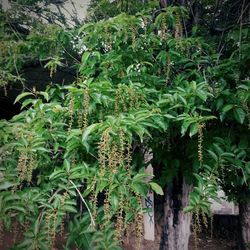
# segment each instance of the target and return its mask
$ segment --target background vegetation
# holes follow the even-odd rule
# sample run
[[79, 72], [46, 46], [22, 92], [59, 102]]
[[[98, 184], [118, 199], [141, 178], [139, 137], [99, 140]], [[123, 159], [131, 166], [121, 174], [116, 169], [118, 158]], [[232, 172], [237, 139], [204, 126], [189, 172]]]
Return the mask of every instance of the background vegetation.
[[[250, 113], [249, 109], [250, 83], [248, 72], [250, 56], [249, 29], [249, 18], [250, 4], [245, 1], [135, 1], [91, 1], [86, 23], [80, 23], [72, 17], [73, 27], [60, 12], [51, 13], [48, 8], [49, 1], [12, 1], [12, 8], [7, 11], [2, 9], [0, 15], [0, 61], [1, 69], [0, 84], [8, 96], [9, 85], [23, 84], [23, 92], [14, 100], [22, 105], [21, 112], [8, 121], [1, 119], [0, 164], [1, 171], [0, 180], [0, 231], [9, 230], [19, 224], [23, 226], [24, 240], [17, 243], [13, 249], [53, 249], [57, 234], [67, 232], [65, 248], [94, 249], [122, 249], [122, 235], [134, 227], [139, 247], [143, 234], [143, 211], [141, 200], [150, 188], [159, 194], [171, 195], [177, 213], [185, 208], [178, 201], [184, 182], [193, 187], [185, 212], [194, 214], [193, 230], [196, 236], [200, 229], [199, 213], [203, 214], [204, 221], [206, 225], [206, 214], [210, 214], [209, 198], [216, 198], [217, 189], [223, 189], [231, 200], [239, 202], [242, 221], [242, 249], [247, 248], [249, 239], [246, 233], [249, 228], [249, 186], [250, 178], [249, 143]], [[34, 89], [22, 75], [24, 68], [39, 64], [49, 70], [52, 82], [42, 90]], [[153, 152], [153, 163], [155, 174], [154, 182], [146, 183], [144, 155], [151, 148]], [[53, 82], [53, 76], [59, 70], [66, 70], [74, 76], [72, 83]], [[161, 248], [168, 249], [167, 240], [163, 233]], [[26, 15], [32, 9], [34, 14]], [[56, 6], [64, 3], [53, 2]]]

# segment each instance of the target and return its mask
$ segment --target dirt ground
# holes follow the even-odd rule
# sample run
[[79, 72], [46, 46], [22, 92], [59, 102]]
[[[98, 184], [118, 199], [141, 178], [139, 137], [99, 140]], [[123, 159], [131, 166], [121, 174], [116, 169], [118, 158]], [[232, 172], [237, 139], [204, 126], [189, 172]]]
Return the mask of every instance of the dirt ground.
[[[212, 239], [203, 235], [204, 236], [198, 238], [198, 246], [196, 249], [195, 246], [193, 237], [191, 237], [189, 246], [189, 250], [235, 250], [236, 248], [236, 243], [237, 242], [223, 239], [218, 239], [214, 238]], [[157, 240], [153, 242], [144, 240], [142, 246], [141, 250], [159, 250], [160, 243], [160, 239], [155, 239]], [[125, 242], [124, 246], [124, 250], [136, 250], [135, 246], [135, 242], [131, 241], [130, 242], [129, 244]]]
[[[228, 240], [215, 238], [211, 239], [208, 235], [203, 235], [198, 238], [198, 247], [199, 248], [195, 249], [193, 237], [191, 237], [189, 246], [189, 250], [236, 250], [236, 243], [237, 242]], [[160, 243], [160, 239], [158, 236], [154, 242], [144, 240], [142, 243], [141, 250], [159, 250]], [[13, 244], [13, 234], [9, 232], [5, 233], [3, 238], [2, 245], [0, 245], [0, 250], [8, 250]], [[128, 239], [124, 239], [123, 249], [126, 250], [136, 250], [136, 246], [135, 237], [130, 237], [129, 242]], [[63, 240], [59, 238], [58, 237], [58, 241], [56, 243], [56, 250], [63, 250], [63, 249], [62, 245], [60, 248], [60, 246]], [[20, 236], [15, 240], [20, 241]]]

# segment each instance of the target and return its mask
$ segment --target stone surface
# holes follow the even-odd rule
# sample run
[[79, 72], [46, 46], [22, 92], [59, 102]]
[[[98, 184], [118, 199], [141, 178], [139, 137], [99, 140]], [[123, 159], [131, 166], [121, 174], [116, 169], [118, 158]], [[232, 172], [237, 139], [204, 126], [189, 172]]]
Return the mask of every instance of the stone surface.
[[234, 203], [232, 202], [228, 202], [224, 192], [221, 189], [218, 193], [218, 198], [220, 199], [220, 203], [213, 200], [211, 200], [212, 206], [211, 204], [211, 209], [213, 214], [224, 214], [233, 215], [237, 215], [239, 214], [239, 210], [238, 206]]

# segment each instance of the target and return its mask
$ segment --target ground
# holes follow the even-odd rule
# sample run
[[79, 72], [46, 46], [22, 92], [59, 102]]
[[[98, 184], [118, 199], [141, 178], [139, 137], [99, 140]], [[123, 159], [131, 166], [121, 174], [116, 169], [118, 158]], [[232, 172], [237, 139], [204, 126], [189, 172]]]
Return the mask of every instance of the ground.
[[[212, 240], [209, 236], [201, 235], [203, 236], [198, 238], [198, 248], [195, 248], [193, 237], [191, 238], [189, 246], [189, 250], [236, 250], [236, 242], [234, 241], [227, 240], [223, 239], [219, 239], [213, 238]], [[157, 240], [153, 242], [144, 240], [141, 250], [159, 250], [160, 242], [159, 238]], [[132, 246], [135, 245], [134, 242], [130, 242], [130, 244], [126, 243], [125, 244], [124, 250], [136, 250], [136, 248]]]
[[[191, 237], [189, 248], [189, 250], [235, 250], [237, 249], [235, 241], [228, 240], [219, 238], [215, 238], [211, 239], [211, 237], [206, 235], [203, 235], [198, 238], [198, 248], [195, 248], [193, 237]], [[160, 243], [160, 239], [158, 236], [154, 242], [144, 240], [142, 244], [142, 248], [139, 250], [159, 250]], [[13, 233], [9, 232], [6, 232], [3, 239], [2, 244], [0, 247], [1, 250], [8, 250], [13, 243], [15, 237], [13, 237]], [[128, 239], [124, 239], [124, 243], [123, 248], [125, 250], [136, 250], [135, 243], [135, 237], [132, 237]], [[60, 243], [62, 242], [62, 240], [59, 236], [57, 243], [56, 244], [56, 249], [54, 250], [63, 250], [63, 248]], [[20, 235], [15, 239], [20, 240]]]

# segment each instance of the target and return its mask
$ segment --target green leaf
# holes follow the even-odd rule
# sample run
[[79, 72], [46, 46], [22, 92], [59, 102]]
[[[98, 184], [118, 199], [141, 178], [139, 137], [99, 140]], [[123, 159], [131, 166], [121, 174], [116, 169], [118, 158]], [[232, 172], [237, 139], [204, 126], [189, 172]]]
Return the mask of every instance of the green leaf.
[[187, 101], [186, 100], [183, 96], [179, 95], [178, 94], [179, 99], [183, 102], [184, 105], [187, 105]]
[[63, 207], [64, 210], [68, 212], [77, 213], [77, 211], [75, 207], [71, 205], [65, 204]]
[[224, 99], [222, 98], [218, 98], [216, 101], [216, 110], [218, 110], [222, 107], [224, 103]]
[[134, 176], [132, 180], [134, 182], [144, 182], [146, 178], [151, 177], [152, 177], [152, 175], [148, 173], [142, 172], [144, 173], [139, 173]]
[[41, 91], [38, 93], [43, 96], [48, 103], [49, 100], [49, 96], [47, 92]]
[[135, 182], [137, 183], [132, 183], [132, 184], [131, 186], [134, 191], [139, 194], [143, 196], [146, 196], [148, 191], [148, 188], [146, 184], [142, 183], [139, 183]]
[[191, 123], [193, 123], [193, 121], [189, 119], [190, 120], [184, 120], [184, 121], [181, 128], [181, 132], [182, 136], [185, 134]]
[[119, 205], [119, 200], [118, 196], [116, 192], [112, 192], [111, 197], [111, 204], [114, 210], [117, 210]]
[[24, 102], [22, 104], [21, 110], [22, 109], [33, 102], [35, 100], [33, 99], [28, 99], [24, 100]]
[[67, 172], [68, 174], [70, 170], [70, 162], [66, 159], [65, 158], [63, 165], [65, 169]]
[[233, 109], [234, 105], [232, 104], [228, 104], [224, 106], [222, 110], [223, 113], [225, 113], [232, 109]]
[[36, 236], [39, 232], [39, 225], [40, 225], [39, 221], [40, 223], [39, 216], [35, 222], [34, 227], [34, 233]]
[[216, 162], [218, 162], [218, 158], [216, 154], [212, 151], [211, 150], [207, 150], [209, 154], [215, 161]]
[[57, 179], [63, 176], [65, 176], [65, 174], [64, 170], [57, 170], [53, 172], [49, 177], [50, 180]]
[[194, 210], [194, 207], [192, 206], [188, 206], [184, 208], [183, 211], [186, 212], [190, 212]]
[[190, 127], [190, 131], [189, 136], [191, 137], [197, 133], [198, 132], [198, 128], [197, 123], [192, 123]]
[[207, 97], [206, 93], [205, 92], [200, 90], [201, 91], [197, 91], [197, 93], [196, 93], [199, 98], [204, 101], [206, 101]]
[[195, 173], [193, 174], [196, 179], [197, 179], [199, 183], [203, 185], [204, 182], [201, 176]]
[[82, 61], [85, 65], [90, 55], [90, 52], [86, 51], [83, 55], [82, 57]]
[[169, 114], [167, 114], [163, 115], [163, 116], [170, 119], [174, 119], [175, 117]]
[[237, 121], [242, 124], [243, 124], [245, 117], [246, 114], [245, 113], [243, 109], [241, 108], [235, 108], [234, 111], [234, 116]]
[[17, 205], [9, 205], [11, 206], [7, 206], [6, 209], [7, 210], [14, 210], [19, 211], [23, 213], [27, 213], [26, 212], [25, 208], [22, 207]]
[[151, 182], [149, 183], [151, 187], [154, 192], [160, 195], [164, 195], [164, 193], [161, 187], [161, 186], [154, 182]]
[[99, 123], [94, 123], [96, 124], [93, 124], [87, 127], [82, 136], [82, 142], [84, 142], [88, 139], [87, 138], [89, 135], [90, 134], [98, 127]]
[[0, 183], [0, 190], [7, 189], [10, 187], [14, 186], [14, 184], [8, 181], [3, 181], [5, 182]]
[[27, 96], [31, 96], [30, 95], [34, 96], [34, 94], [30, 92], [26, 92], [22, 93], [16, 97], [15, 102], [14, 100], [14, 104], [21, 100], [23, 98]]
[[160, 117], [153, 117], [154, 122], [158, 125], [158, 127], [162, 129], [164, 131], [167, 129], [168, 125], [168, 123], [167, 123]]

